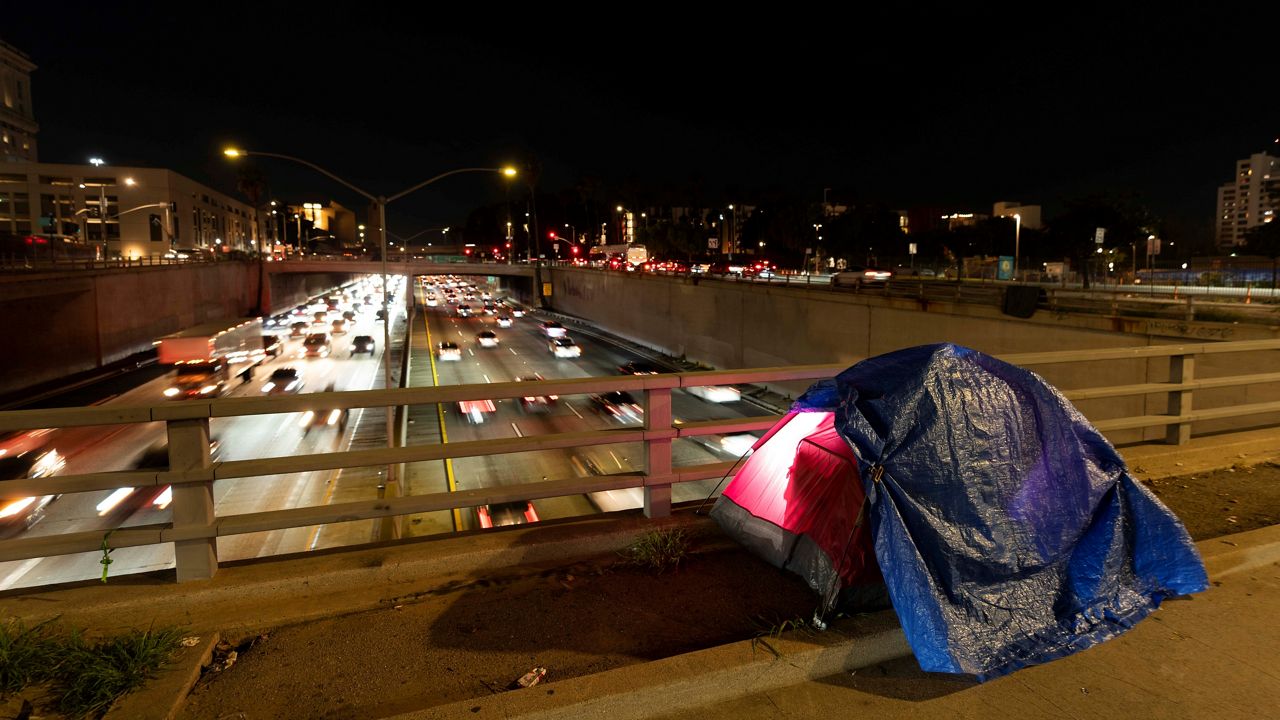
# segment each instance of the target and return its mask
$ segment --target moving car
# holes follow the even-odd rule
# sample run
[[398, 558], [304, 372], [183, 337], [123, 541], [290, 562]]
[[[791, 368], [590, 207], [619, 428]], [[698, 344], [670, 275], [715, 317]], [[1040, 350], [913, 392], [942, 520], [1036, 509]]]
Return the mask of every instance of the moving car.
[[375, 340], [372, 336], [366, 335], [358, 335], [353, 338], [351, 345], [351, 355], [358, 353], [367, 353], [372, 356], [375, 352], [376, 344]]
[[832, 276], [832, 284], [836, 287], [853, 287], [857, 288], [872, 284], [882, 284], [889, 280], [893, 277], [893, 271], [885, 269], [871, 268], [859, 266], [851, 266], [845, 271], [839, 272]]
[[489, 347], [491, 348], [499, 346], [499, 341], [495, 333], [489, 330], [484, 330], [477, 334], [476, 338], [478, 343], [481, 347]]
[[540, 324], [541, 329], [547, 337], [552, 338], [562, 337], [566, 335], [567, 331], [562, 324], [556, 321], [546, 321]]
[[439, 361], [461, 361], [462, 357], [461, 351], [457, 344], [452, 342], [442, 342], [438, 344], [437, 355]]
[[429, 307], [435, 307], [439, 304], [437, 298], [433, 295], [428, 295], [426, 298], [426, 305]]
[[346, 334], [346, 321], [342, 319], [337, 319], [332, 322], [331, 329], [333, 335], [342, 335]]
[[485, 420], [486, 414], [496, 412], [496, 407], [493, 401], [488, 399], [483, 400], [465, 401], [459, 401], [458, 404], [460, 413], [467, 417], [470, 422], [476, 424], [482, 424]]
[[284, 349], [284, 339], [278, 335], [273, 333], [262, 335], [262, 339], [263, 349], [266, 354], [276, 358]]
[[[95, 509], [101, 518], [113, 513], [130, 514], [140, 509], [149, 507], [159, 510], [166, 509], [172, 500], [172, 490], [170, 485], [154, 485], [150, 486], [118, 488], [97, 504]], [[168, 471], [169, 457], [167, 439], [161, 439], [150, 446], [131, 464], [134, 470], [149, 470]], [[210, 459], [215, 462], [220, 458], [221, 443], [217, 438], [210, 438]]]
[[638, 375], [659, 374], [666, 371], [652, 363], [644, 361], [630, 361], [618, 367], [619, 372], [624, 375]]
[[575, 343], [572, 339], [566, 336], [553, 337], [548, 343], [549, 350], [558, 358], [574, 358], [581, 357], [582, 352], [580, 346]]
[[601, 394], [594, 394], [590, 396], [591, 407], [596, 413], [613, 419], [623, 423], [632, 422], [641, 422], [643, 415], [643, 409], [630, 394], [624, 391], [614, 391]]
[[[558, 396], [554, 395], [544, 395], [542, 396], [524, 396], [520, 398], [520, 403], [523, 410], [527, 412], [534, 412], [550, 410], [558, 402]], [[539, 373], [527, 376], [517, 377], [516, 382], [541, 381], [545, 380]]]
[[458, 317], [471, 317], [472, 313], [472, 309], [470, 305], [466, 304], [462, 304], [457, 307], [456, 313]]
[[[65, 466], [65, 460], [54, 448], [33, 450], [0, 456], [0, 486], [5, 480], [34, 479], [58, 474]], [[16, 498], [0, 502], [0, 537], [11, 537], [29, 528], [43, 518], [47, 506], [60, 496], [56, 494]]]
[[290, 328], [290, 338], [300, 338], [304, 336], [309, 326], [308, 322], [302, 321], [291, 323]]
[[517, 307], [512, 307], [512, 313], [513, 317], [517, 318], [521, 318], [525, 315], [525, 311], [521, 308]]
[[515, 501], [517, 502], [500, 503], [482, 506], [477, 508], [477, 520], [482, 528], [489, 528], [539, 522], [539, 517], [531, 501]]
[[262, 387], [262, 392], [268, 394], [275, 394], [296, 393], [300, 391], [304, 384], [301, 371], [294, 367], [281, 367], [273, 371], [269, 379]]
[[[349, 412], [347, 408], [323, 408], [305, 411], [299, 421], [299, 425], [303, 430], [304, 438], [313, 428], [322, 430], [331, 427], [337, 427], [340, 436], [345, 430]], [[325, 392], [336, 392], [336, 383], [330, 383], [326, 388]]]
[[502, 315], [497, 317], [497, 323], [500, 328], [509, 328], [513, 326], [513, 321], [512, 317], [506, 315]]
[[328, 357], [332, 349], [331, 343], [327, 333], [309, 333], [303, 341], [303, 346], [299, 353], [299, 357], [317, 357], [321, 358]]
[[732, 386], [696, 386], [686, 388], [688, 392], [709, 402], [721, 403], [728, 402], [735, 402], [741, 399], [741, 392]]
[[495, 306], [491, 303], [484, 303], [483, 308], [483, 313], [489, 316], [496, 315], [497, 311]]

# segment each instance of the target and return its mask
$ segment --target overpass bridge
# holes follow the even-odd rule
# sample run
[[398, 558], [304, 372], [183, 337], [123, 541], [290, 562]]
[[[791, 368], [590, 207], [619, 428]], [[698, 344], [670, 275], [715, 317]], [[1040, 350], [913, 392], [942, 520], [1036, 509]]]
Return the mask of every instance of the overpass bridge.
[[[535, 268], [531, 265], [522, 263], [514, 264], [483, 262], [443, 262], [426, 259], [408, 259], [389, 257], [385, 267], [389, 275], [481, 275], [503, 277], [534, 278]], [[340, 258], [318, 258], [314, 259], [293, 259], [263, 264], [270, 275], [282, 275], [304, 273], [331, 273], [380, 274], [383, 269], [382, 262], [375, 260]]]

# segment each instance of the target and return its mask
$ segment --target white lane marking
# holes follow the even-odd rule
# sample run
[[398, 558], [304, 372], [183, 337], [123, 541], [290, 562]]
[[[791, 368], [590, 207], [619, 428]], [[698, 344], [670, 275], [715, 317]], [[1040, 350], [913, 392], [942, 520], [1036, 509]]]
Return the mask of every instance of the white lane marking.
[[514, 421], [511, 425], [514, 431], [518, 437], [524, 437], [522, 433]]
[[518, 355], [518, 354], [514, 348], [509, 348], [513, 355]]
[[482, 376], [485, 379], [486, 383], [492, 383], [492, 380], [486, 374], [482, 374]]
[[582, 415], [569, 403], [565, 401], [565, 405], [580, 419], [584, 419]]
[[475, 353], [474, 353], [473, 349], [469, 348], [468, 349], [468, 353], [472, 356], [474, 357]]
[[624, 468], [621, 462], [611, 449], [608, 452], [610, 456], [614, 459], [616, 463], [620, 469]]
[[36, 565], [44, 558], [33, 558], [26, 561], [16, 569], [0, 583], [0, 591], [7, 590], [19, 581]]

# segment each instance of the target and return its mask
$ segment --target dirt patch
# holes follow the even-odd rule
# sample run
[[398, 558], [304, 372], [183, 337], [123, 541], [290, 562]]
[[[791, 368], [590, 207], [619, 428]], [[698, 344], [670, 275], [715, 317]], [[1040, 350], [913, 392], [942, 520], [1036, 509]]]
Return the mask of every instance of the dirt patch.
[[812, 617], [816, 596], [797, 576], [777, 570], [739, 549], [692, 554], [677, 570], [659, 574], [618, 563], [615, 558], [491, 577], [402, 602], [395, 607], [278, 629], [237, 658], [234, 667], [201, 683], [190, 697], [182, 718], [216, 720], [244, 712], [246, 717], [374, 717], [501, 692], [514, 680], [536, 667], [547, 667], [546, 682], [578, 676], [747, 639], [789, 620]]
[[[502, 692], [511, 682], [535, 667], [548, 667], [547, 683], [751, 638], [787, 620], [811, 617], [816, 597], [798, 577], [772, 568], [740, 549], [694, 553], [678, 571], [658, 575], [617, 564], [615, 556], [564, 567], [525, 568], [463, 584], [447, 584], [434, 594], [402, 600], [398, 607], [276, 629], [239, 657], [235, 667], [200, 684], [180, 717], [192, 720], [216, 720], [229, 717], [372, 717]], [[1201, 540], [1280, 523], [1280, 462], [1144, 482], [1185, 523], [1193, 538]]]

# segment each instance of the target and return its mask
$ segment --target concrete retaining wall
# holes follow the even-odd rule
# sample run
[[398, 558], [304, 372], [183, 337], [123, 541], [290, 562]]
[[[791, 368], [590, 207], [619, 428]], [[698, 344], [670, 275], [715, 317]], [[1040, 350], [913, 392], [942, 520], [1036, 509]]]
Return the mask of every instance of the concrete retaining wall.
[[[925, 343], [952, 342], [993, 354], [1087, 349], [1278, 337], [1278, 328], [1218, 323], [1182, 323], [1163, 320], [1123, 320], [1109, 317], [1040, 312], [1028, 320], [1006, 316], [996, 307], [887, 298], [821, 289], [804, 289], [707, 280], [634, 275], [569, 268], [550, 269], [553, 309], [589, 320], [618, 335], [671, 355], [726, 369], [834, 362], [851, 364], [863, 358]], [[1156, 359], [1034, 367], [1046, 379], [1061, 389], [1166, 381], [1168, 377], [1168, 360]], [[1280, 370], [1280, 353], [1251, 353], [1203, 358], [1196, 369], [1196, 378]], [[1093, 420], [1165, 412], [1168, 396], [1160, 395], [1080, 401], [1077, 406]], [[1194, 406], [1201, 409], [1280, 399], [1280, 386], [1197, 391]], [[1203, 433], [1280, 422], [1280, 414], [1196, 423], [1194, 432]], [[1114, 432], [1111, 440], [1121, 443], [1163, 437], [1163, 430]], [[784, 388], [793, 395], [806, 384]]]

